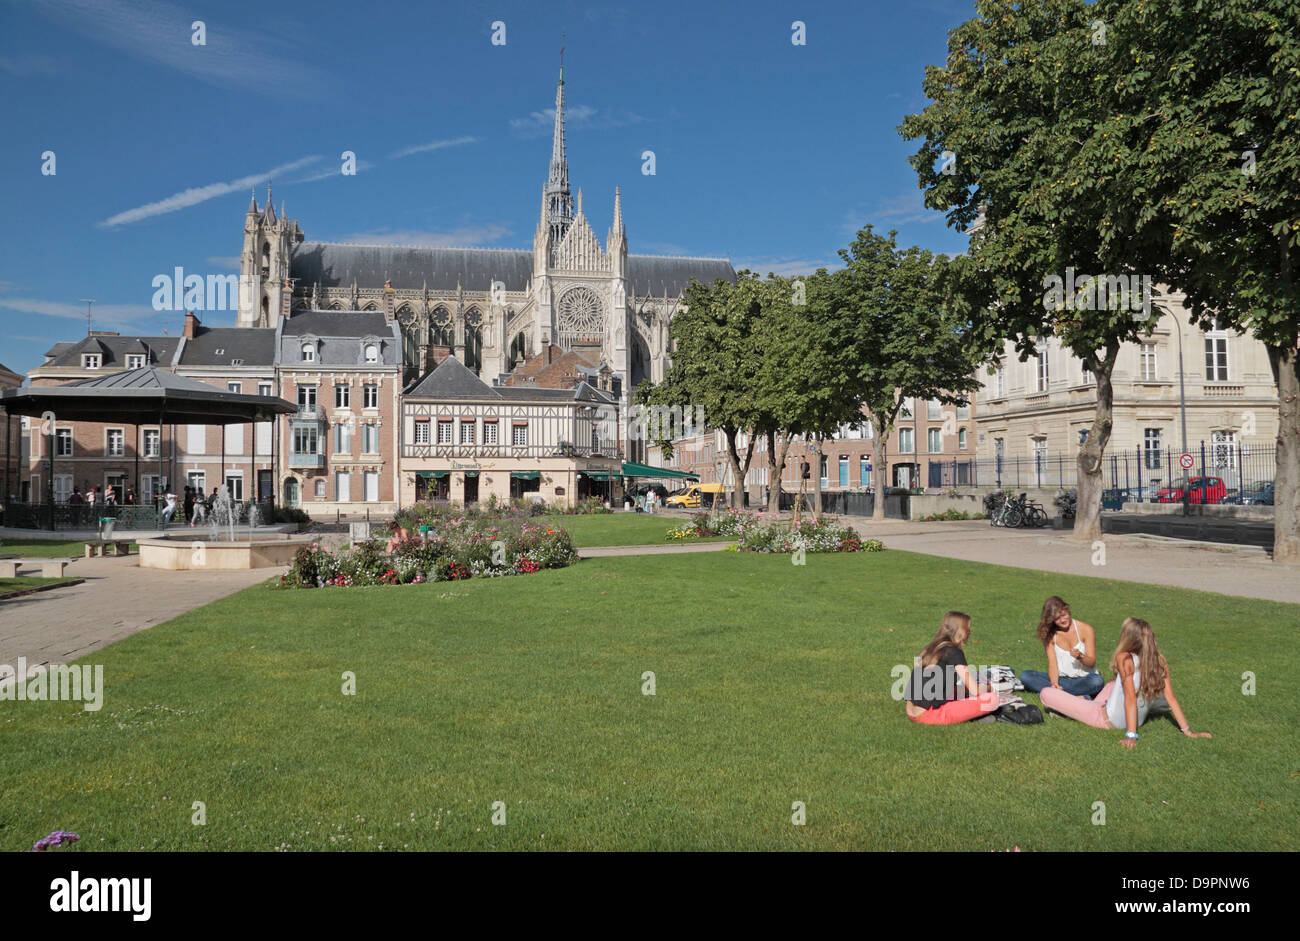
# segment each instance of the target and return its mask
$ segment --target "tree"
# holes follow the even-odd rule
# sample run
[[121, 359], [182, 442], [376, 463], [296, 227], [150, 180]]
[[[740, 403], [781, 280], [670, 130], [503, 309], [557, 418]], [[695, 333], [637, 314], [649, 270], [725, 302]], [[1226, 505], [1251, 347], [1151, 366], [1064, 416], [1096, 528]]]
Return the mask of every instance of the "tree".
[[[775, 503], [779, 509], [782, 473], [789, 445], [799, 435], [819, 446], [843, 424], [861, 419], [852, 317], [835, 302], [834, 277], [822, 268], [810, 276], [792, 279], [769, 276], [764, 309], [758, 332], [761, 357], [756, 395], [760, 411], [757, 432], [767, 436], [768, 471]], [[813, 514], [820, 514], [821, 502], [820, 474], [814, 466]]]
[[1250, 332], [1267, 347], [1280, 400], [1274, 516], [1274, 561], [1300, 562], [1300, 280], [1297, 276], [1300, 236], [1300, 5], [1296, 0], [1220, 0], [1208, 5], [1176, 0], [1098, 0], [1093, 15], [1109, 26], [1102, 49], [1105, 85], [1112, 91], [1111, 115], [1083, 143], [1095, 166], [1116, 168], [1106, 182], [1115, 202], [1105, 236], [1125, 248], [1142, 243], [1162, 281], [1184, 294], [1194, 317], [1205, 327], [1215, 318], [1220, 326]]
[[[671, 364], [661, 384], [646, 384], [638, 388], [637, 399], [643, 405], [666, 407], [696, 413], [702, 409], [706, 425], [724, 432], [727, 458], [733, 477], [732, 506], [743, 506], [743, 488], [755, 445], [754, 430], [762, 419], [755, 392], [761, 356], [755, 336], [763, 308], [764, 285], [752, 272], [741, 271], [735, 284], [719, 280], [708, 286], [693, 280], [683, 295], [686, 308], [673, 319], [670, 332], [675, 343]], [[669, 430], [663, 422], [654, 422], [656, 442], [670, 453]], [[742, 457], [739, 441], [743, 434], [748, 438]]]
[[896, 231], [881, 237], [867, 225], [848, 248], [839, 252], [847, 267], [836, 272], [829, 290], [837, 315], [831, 322], [845, 322], [848, 336], [844, 346], [857, 367], [844, 393], [857, 412], [866, 404], [873, 424], [872, 462], [875, 496], [873, 518], [883, 520], [888, 482], [885, 464], [885, 440], [892, 430], [907, 397], [966, 405], [965, 394], [979, 385], [973, 375], [979, 353], [964, 334], [964, 320], [945, 303], [951, 276], [949, 260], [914, 246], [901, 251], [896, 244]]
[[906, 139], [925, 139], [912, 161], [929, 207], [947, 210], [950, 225], [967, 228], [981, 217], [967, 256], [956, 263], [948, 302], [969, 318], [972, 345], [987, 352], [1011, 337], [1023, 362], [1053, 335], [1076, 356], [1097, 384], [1093, 422], [1078, 451], [1078, 510], [1073, 536], [1089, 542], [1100, 536], [1102, 460], [1112, 430], [1112, 374], [1121, 344], [1145, 337], [1156, 323], [1149, 284], [1162, 259], [1156, 243], [1115, 231], [1122, 196], [1116, 183], [1148, 158], [1136, 148], [1112, 142], [1105, 161], [1088, 142], [1108, 134], [1108, 123], [1122, 96], [1108, 66], [1113, 33], [1085, 0], [1043, 0], [1029, 5], [1012, 0], [978, 0], [977, 16], [950, 32], [947, 65], [927, 68], [923, 89], [933, 102], [920, 114], [906, 116], [899, 130]]

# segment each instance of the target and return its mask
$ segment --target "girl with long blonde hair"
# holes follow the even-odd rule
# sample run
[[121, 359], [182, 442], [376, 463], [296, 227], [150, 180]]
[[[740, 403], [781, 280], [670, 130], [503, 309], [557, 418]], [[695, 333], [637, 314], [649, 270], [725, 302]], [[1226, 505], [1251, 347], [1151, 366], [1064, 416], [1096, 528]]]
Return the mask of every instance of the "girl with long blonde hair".
[[963, 612], [951, 611], [945, 615], [935, 636], [915, 660], [915, 666], [905, 692], [905, 710], [908, 718], [922, 724], [946, 725], [969, 721], [996, 710], [999, 705], [999, 696], [990, 689], [981, 689], [969, 671], [963, 649], [971, 634], [971, 618]]
[[1173, 690], [1168, 663], [1159, 651], [1152, 628], [1146, 620], [1130, 617], [1123, 622], [1118, 642], [1109, 667], [1116, 677], [1103, 688], [1093, 702], [1052, 687], [1044, 688], [1039, 695], [1044, 707], [1099, 728], [1125, 729], [1125, 736], [1121, 741], [1126, 748], [1134, 747], [1139, 737], [1137, 728], [1146, 721], [1153, 703], [1162, 697], [1183, 733], [1189, 737], [1210, 738], [1210, 732], [1192, 732]]

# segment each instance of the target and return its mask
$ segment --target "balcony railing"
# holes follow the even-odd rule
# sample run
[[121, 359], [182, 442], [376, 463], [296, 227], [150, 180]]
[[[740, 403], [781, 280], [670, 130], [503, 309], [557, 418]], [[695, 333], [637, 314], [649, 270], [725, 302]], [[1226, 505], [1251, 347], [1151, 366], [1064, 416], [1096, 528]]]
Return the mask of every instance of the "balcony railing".
[[289, 456], [289, 463], [291, 467], [323, 467], [325, 463], [325, 456], [322, 454], [303, 454], [291, 452]]

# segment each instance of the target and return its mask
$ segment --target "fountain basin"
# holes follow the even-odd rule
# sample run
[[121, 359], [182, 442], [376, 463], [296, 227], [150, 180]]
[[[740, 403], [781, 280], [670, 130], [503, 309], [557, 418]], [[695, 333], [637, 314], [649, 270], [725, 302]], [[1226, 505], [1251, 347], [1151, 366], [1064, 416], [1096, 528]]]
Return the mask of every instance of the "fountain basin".
[[299, 548], [317, 541], [316, 536], [279, 533], [255, 533], [250, 538], [216, 541], [180, 534], [138, 539], [140, 567], [169, 570], [238, 570], [289, 565]]

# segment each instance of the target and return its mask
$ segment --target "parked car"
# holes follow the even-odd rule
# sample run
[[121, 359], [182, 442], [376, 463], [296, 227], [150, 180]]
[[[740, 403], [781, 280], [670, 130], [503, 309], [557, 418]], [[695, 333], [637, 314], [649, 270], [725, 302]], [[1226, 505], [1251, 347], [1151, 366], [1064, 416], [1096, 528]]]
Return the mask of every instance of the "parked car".
[[1188, 490], [1187, 501], [1192, 504], [1216, 504], [1222, 501], [1228, 491], [1220, 477], [1194, 477], [1187, 483], [1186, 479], [1157, 491], [1157, 503], [1179, 503], [1184, 501], [1184, 488]]
[[684, 491], [668, 496], [664, 506], [690, 508], [699, 508], [703, 506], [712, 506], [714, 502], [720, 499], [724, 499], [725, 489], [724, 485], [720, 483], [703, 483], [690, 486]]
[[1268, 481], [1255, 483], [1240, 493], [1231, 492], [1219, 502], [1226, 504], [1249, 505], [1274, 505], [1274, 482]]

